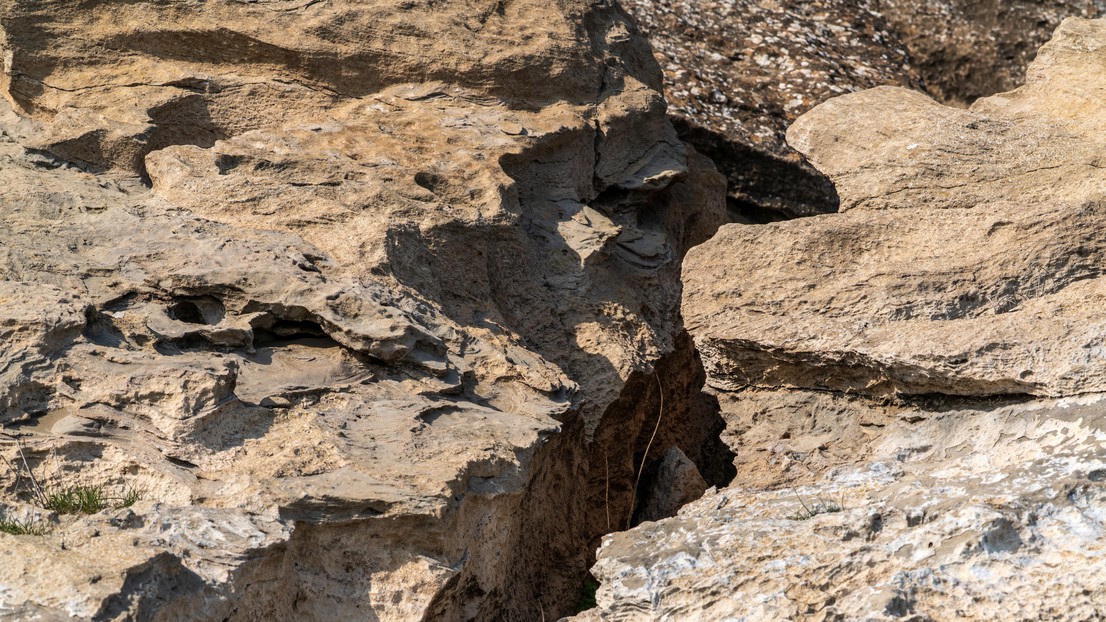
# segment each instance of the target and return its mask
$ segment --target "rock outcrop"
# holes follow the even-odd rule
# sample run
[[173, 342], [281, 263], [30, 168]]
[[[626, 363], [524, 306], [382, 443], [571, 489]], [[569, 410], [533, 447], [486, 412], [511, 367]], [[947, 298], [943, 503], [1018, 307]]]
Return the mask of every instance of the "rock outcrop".
[[[19, 618], [262, 620], [542, 619], [570, 612], [599, 536], [631, 520], [641, 466], [654, 473], [675, 446], [716, 483], [731, 469], [713, 448], [722, 421], [699, 391], [704, 377], [680, 320], [680, 259], [690, 246], [708, 238], [724, 219], [724, 180], [706, 159], [683, 146], [666, 117], [659, 68], [633, 23], [611, 2], [513, 3], [266, 2], [180, 4], [0, 1], [1, 88], [15, 109], [0, 113], [0, 295], [6, 347], [0, 353], [0, 418], [5, 432], [0, 615]], [[104, 497], [74, 513], [57, 502], [71, 493]], [[668, 419], [654, 435], [662, 390]]]
[[671, 518], [606, 538], [593, 572], [603, 583], [590, 619], [730, 619], [1095, 620], [1106, 616], [1106, 554], [1100, 541], [1106, 515], [1106, 398], [1102, 308], [1106, 283], [1101, 268], [1106, 241], [1100, 234], [1106, 184], [1102, 127], [1106, 124], [1106, 21], [1068, 19], [1040, 52], [1022, 89], [978, 101], [968, 110], [944, 106], [917, 92], [887, 87], [839, 97], [803, 116], [789, 131], [789, 141], [835, 182], [843, 213], [761, 226], [730, 225], [686, 258], [684, 313], [728, 422], [727, 439], [736, 452], [737, 477], [730, 488], [709, 494]]
[[626, 3], [649, 36], [665, 73], [665, 89], [680, 136], [716, 161], [728, 178], [730, 217], [739, 222], [762, 222], [837, 211], [838, 197], [832, 183], [785, 143], [785, 131], [799, 116], [832, 97], [881, 85], [894, 85], [926, 90], [944, 102], [965, 106], [977, 98], [1012, 89], [1022, 83], [1026, 66], [1065, 16], [1097, 17], [1102, 5], [1091, 0], [1073, 2], [1018, 0], [855, 0], [698, 2], [678, 0], [630, 0]]

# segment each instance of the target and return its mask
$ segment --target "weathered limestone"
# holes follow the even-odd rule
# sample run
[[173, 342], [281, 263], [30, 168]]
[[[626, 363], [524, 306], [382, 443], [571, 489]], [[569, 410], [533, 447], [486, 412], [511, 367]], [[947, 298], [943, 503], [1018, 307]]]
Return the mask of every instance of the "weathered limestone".
[[[861, 427], [870, 447], [858, 455], [849, 451], [857, 440], [844, 431], [807, 455], [781, 446], [780, 460], [794, 460], [798, 470], [818, 469], [808, 485], [777, 478], [772, 489], [736, 486], [709, 494], [671, 518], [607, 537], [593, 572], [603, 583], [598, 594], [600, 606], [578, 620], [655, 620], [665, 616], [707, 620], [891, 620], [902, 619], [963, 620], [1094, 620], [1106, 613], [1106, 558], [1102, 545], [1105, 467], [1101, 400], [1000, 404], [989, 407], [905, 408], [890, 412], [847, 398], [800, 394], [790, 403], [819, 407], [821, 412], [795, 412], [792, 421], [842, 412], [840, 421], [855, 417], [863, 427], [880, 418], [880, 428]], [[846, 464], [822, 471], [817, 463], [829, 455]]]
[[[655, 421], [660, 392], [640, 396], [660, 368], [670, 416], [647, 460], [649, 470], [674, 446], [711, 471], [720, 419], [696, 400], [702, 377], [679, 317], [681, 257], [690, 246], [708, 238], [724, 219], [724, 181], [705, 159], [684, 147], [666, 118], [658, 67], [630, 20], [612, 3], [423, 3], [214, 2], [193, 4], [11, 1], [0, 3], [1, 88], [22, 116], [0, 113], [1, 323], [13, 346], [0, 352], [0, 416], [6, 435], [0, 514], [45, 530], [45, 535], [0, 535], [10, 560], [0, 570], [2, 615], [115, 619], [278, 620], [537, 619], [569, 614], [599, 536], [631, 519], [634, 478]], [[139, 490], [134, 506], [75, 516], [48, 511], [42, 495], [75, 485], [101, 486], [114, 499]]]
[[684, 314], [728, 423], [726, 439], [735, 450], [737, 477], [731, 487], [706, 496], [668, 519], [606, 538], [593, 572], [602, 582], [598, 607], [583, 619], [845, 619], [1094, 620], [1106, 615], [1106, 551], [1100, 542], [1106, 514], [1104, 425], [1103, 278], [1103, 146], [1106, 21], [1069, 19], [1042, 50], [1028, 73], [1028, 85], [959, 110], [902, 89], [880, 88], [831, 100], [804, 116], [789, 130], [789, 141], [836, 182], [844, 213], [762, 226], [729, 225], [686, 258]]
[[[796, 386], [879, 395], [936, 393], [980, 396], [1006, 394], [1061, 396], [1106, 390], [1095, 350], [1103, 328], [1095, 300], [1102, 295], [1098, 272], [1106, 246], [1097, 234], [1106, 169], [1100, 129], [1106, 119], [1102, 85], [1070, 66], [1093, 67], [1100, 22], [1070, 21], [1043, 50], [1025, 89], [979, 102], [970, 112], [944, 107], [919, 94], [897, 89], [878, 89], [833, 100], [804, 117], [790, 131], [791, 142], [834, 179], [842, 196], [843, 215], [764, 228], [729, 227], [708, 246], [724, 252], [699, 252], [688, 261], [687, 322], [706, 358], [711, 384], [727, 390], [748, 385]], [[757, 275], [756, 287], [738, 276]], [[759, 244], [775, 253], [756, 252]]]

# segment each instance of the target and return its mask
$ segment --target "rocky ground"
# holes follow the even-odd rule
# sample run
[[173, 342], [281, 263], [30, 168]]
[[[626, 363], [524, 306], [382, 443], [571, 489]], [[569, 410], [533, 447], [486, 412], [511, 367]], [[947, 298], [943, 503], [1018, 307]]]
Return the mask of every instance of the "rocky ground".
[[0, 457], [0, 620], [551, 620], [579, 613], [581, 619], [1097, 619], [1106, 615], [1101, 538], [1104, 520], [1100, 273], [1106, 24], [1072, 19], [1040, 54], [1023, 89], [960, 106], [980, 93], [1012, 87], [1036, 43], [1064, 11], [1094, 14], [1095, 3], [742, 2], [684, 4], [614, 0], [413, 2], [282, 0], [196, 3], [0, 1]]
[[606, 538], [593, 571], [602, 582], [598, 608], [580, 619], [1096, 620], [1106, 616], [1106, 520], [1106, 459], [1102, 349], [1103, 238], [1098, 234], [1106, 184], [1101, 127], [1105, 120], [1106, 21], [1067, 20], [1030, 68], [1026, 87], [978, 101], [968, 110], [945, 106], [920, 93], [888, 86], [834, 99], [801, 117], [788, 133], [789, 142], [836, 183], [843, 213], [762, 226], [728, 225], [711, 241], [693, 250], [685, 263], [684, 314], [722, 407], [738, 473], [732, 487], [714, 491], [670, 518]]

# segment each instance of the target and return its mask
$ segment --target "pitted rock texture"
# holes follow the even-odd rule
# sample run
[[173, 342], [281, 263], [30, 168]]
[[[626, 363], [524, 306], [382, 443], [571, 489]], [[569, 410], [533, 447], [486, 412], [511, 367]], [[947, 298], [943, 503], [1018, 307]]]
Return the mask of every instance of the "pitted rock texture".
[[[72, 3], [13, 0], [0, 4], [1, 87], [18, 112], [0, 109], [1, 325], [12, 346], [0, 352], [0, 417], [5, 465], [0, 514], [46, 532], [42, 536], [0, 533], [10, 560], [0, 571], [0, 615], [20, 618], [299, 620], [536, 619], [569, 613], [598, 537], [633, 517], [633, 481], [651, 436], [662, 389], [670, 414], [645, 467], [652, 470], [676, 446], [718, 483], [732, 467], [717, 464], [718, 408], [699, 393], [704, 378], [680, 318], [680, 261], [689, 247], [710, 237], [725, 218], [724, 180], [703, 157], [683, 146], [666, 116], [659, 69], [633, 23], [612, 2], [422, 4], [359, 2]], [[46, 496], [76, 485], [103, 487], [109, 509], [78, 517], [47, 510]], [[133, 507], [112, 509], [131, 489], [141, 493]]]
[[1101, 163], [1106, 22], [1069, 18], [1041, 50], [1023, 88], [976, 102], [969, 110], [943, 106], [918, 93], [888, 86], [834, 99], [798, 119], [788, 140], [834, 181], [841, 193], [842, 213], [762, 226], [726, 225], [713, 240], [691, 251], [685, 264], [684, 314], [728, 423], [725, 439], [734, 448], [737, 475], [731, 487], [705, 496], [673, 517], [606, 538], [593, 573], [602, 581], [597, 608], [581, 619], [826, 620], [1096, 620], [1106, 615], [1106, 551], [1100, 541], [1106, 510], [1102, 337], [1101, 216], [1105, 180]]
[[[199, 620], [228, 615], [241, 604], [240, 615], [282, 615], [281, 605], [259, 597], [247, 585], [281, 582], [307, 618], [361, 607], [412, 616], [429, 604], [409, 600], [392, 610], [393, 595], [415, 588], [428, 601], [448, 574], [434, 569], [446, 535], [429, 536], [480, 495], [519, 495], [531, 458], [560, 426], [555, 419], [571, 408], [572, 384], [557, 368], [537, 357], [527, 365], [508, 362], [509, 350], [471, 342], [472, 354], [459, 357], [466, 334], [416, 297], [369, 279], [343, 278], [322, 251], [289, 234], [237, 228], [201, 220], [125, 178], [116, 183], [65, 168], [45, 170], [10, 142], [3, 145], [4, 271], [11, 305], [25, 313], [54, 309], [36, 342], [34, 371], [5, 384], [5, 395], [20, 397], [5, 409], [6, 444], [5, 515], [20, 514], [56, 527], [45, 536], [20, 536], [22, 557], [59, 572], [29, 583], [17, 564], [4, 566], [5, 608], [27, 612], [41, 607], [79, 618], [139, 615], [152, 608]], [[380, 589], [343, 598], [298, 587], [301, 575], [257, 568], [267, 549], [273, 558], [300, 533], [296, 525], [343, 523], [371, 517], [426, 528], [428, 541], [360, 551], [364, 581], [373, 578]], [[118, 528], [109, 516], [53, 518], [24, 487], [32, 473], [49, 491], [79, 484], [106, 486], [114, 496], [138, 489], [143, 498]], [[190, 583], [160, 585], [169, 570], [139, 571], [150, 564], [188, 574]], [[80, 563], [51, 558], [61, 541]], [[485, 397], [482, 405], [463, 395], [466, 381]], [[497, 370], [514, 370], [518, 383], [496, 381]], [[5, 363], [27, 360], [20, 350], [5, 352]], [[98, 547], [126, 549], [124, 557], [98, 552]], [[286, 405], [280, 410], [259, 405], [276, 397]], [[377, 527], [361, 522], [362, 537], [371, 538]], [[494, 388], [478, 389], [486, 372]], [[65, 579], [68, 588], [47, 585]]]

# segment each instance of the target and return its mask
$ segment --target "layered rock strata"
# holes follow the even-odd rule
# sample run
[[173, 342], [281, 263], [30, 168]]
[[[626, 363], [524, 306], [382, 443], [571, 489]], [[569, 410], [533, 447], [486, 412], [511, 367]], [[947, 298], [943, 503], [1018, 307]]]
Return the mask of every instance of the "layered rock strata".
[[947, 107], [905, 89], [881, 88], [836, 98], [803, 116], [789, 131], [789, 141], [834, 181], [841, 195], [843, 213], [763, 226], [728, 225], [710, 242], [692, 251], [685, 264], [684, 313], [728, 422], [727, 439], [736, 451], [737, 477], [731, 487], [709, 494], [671, 518], [606, 538], [593, 572], [602, 582], [599, 605], [583, 619], [932, 620], [1093, 620], [1106, 616], [1106, 552], [1100, 540], [1106, 514], [1106, 466], [1102, 304], [1103, 218], [1106, 21], [1069, 19], [1039, 54], [1022, 89], [976, 102], [969, 110]]
[[[15, 108], [0, 115], [1, 320], [10, 345], [0, 352], [0, 416], [5, 434], [0, 615], [18, 618], [257, 620], [549, 619], [570, 611], [598, 535], [632, 521], [638, 480], [647, 488], [669, 449], [677, 446], [708, 475], [733, 469], [717, 463], [718, 414], [698, 391], [704, 377], [679, 320], [679, 261], [688, 247], [709, 237], [724, 218], [724, 181], [706, 160], [683, 146], [665, 115], [660, 71], [631, 21], [613, 3], [350, 3], [284, 2], [174, 4], [9, 0], [0, 4], [1, 87]], [[69, 515], [50, 500], [75, 489], [101, 491], [107, 509]], [[668, 418], [646, 456], [663, 390]]]

